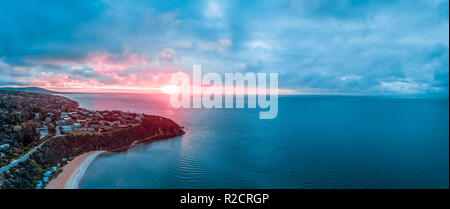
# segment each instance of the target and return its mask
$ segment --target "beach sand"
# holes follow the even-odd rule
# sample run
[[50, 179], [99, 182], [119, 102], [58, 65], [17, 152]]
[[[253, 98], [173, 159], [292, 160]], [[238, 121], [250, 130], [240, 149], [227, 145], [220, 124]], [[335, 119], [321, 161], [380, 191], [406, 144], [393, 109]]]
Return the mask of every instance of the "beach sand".
[[63, 167], [63, 171], [54, 179], [52, 179], [46, 187], [46, 189], [77, 189], [80, 181], [89, 166], [95, 159], [99, 155], [105, 151], [92, 151], [83, 154], [76, 157], [70, 161]]

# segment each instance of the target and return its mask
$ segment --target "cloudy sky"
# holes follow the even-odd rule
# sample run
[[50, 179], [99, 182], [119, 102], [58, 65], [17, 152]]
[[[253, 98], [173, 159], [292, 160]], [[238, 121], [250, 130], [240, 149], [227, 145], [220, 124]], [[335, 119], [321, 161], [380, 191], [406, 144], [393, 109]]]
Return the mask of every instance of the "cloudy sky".
[[201, 64], [205, 72], [279, 72], [279, 87], [301, 93], [385, 94], [409, 94], [448, 95], [449, 79], [449, 0], [407, 0], [393, 1], [334, 0], [220, 1], [213, 0], [197, 1], [162, 1], [80, 0], [74, 1], [18, 0], [3, 2], [0, 8], [0, 86], [38, 86], [60, 90], [85, 90], [114, 91], [118, 89], [130, 91], [148, 89], [165, 84], [171, 73], [179, 71], [192, 72], [192, 64]]

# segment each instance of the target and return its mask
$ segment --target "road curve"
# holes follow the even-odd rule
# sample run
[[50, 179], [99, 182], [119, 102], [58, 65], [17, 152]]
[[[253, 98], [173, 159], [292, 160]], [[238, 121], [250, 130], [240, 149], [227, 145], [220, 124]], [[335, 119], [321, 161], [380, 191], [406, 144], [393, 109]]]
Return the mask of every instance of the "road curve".
[[6, 171], [10, 169], [10, 168], [15, 166], [21, 162], [25, 161], [26, 159], [38, 149], [43, 146], [46, 142], [56, 137], [57, 136], [50, 138], [46, 140], [34, 148], [26, 154], [24, 155], [20, 158], [14, 161], [8, 165], [1, 168], [0, 169], [0, 174], [1, 174]]

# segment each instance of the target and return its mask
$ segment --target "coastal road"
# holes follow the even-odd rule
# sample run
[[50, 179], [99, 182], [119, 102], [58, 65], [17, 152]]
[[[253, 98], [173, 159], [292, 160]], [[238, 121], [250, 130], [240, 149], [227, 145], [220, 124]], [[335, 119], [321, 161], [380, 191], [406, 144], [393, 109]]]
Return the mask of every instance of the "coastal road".
[[43, 146], [46, 142], [58, 136], [54, 136], [46, 140], [37, 146], [35, 147], [30, 151], [26, 154], [24, 155], [20, 158], [14, 161], [8, 165], [1, 168], [0, 169], [0, 174], [1, 174], [6, 171], [10, 169], [10, 168], [15, 166], [21, 162], [25, 161], [26, 159], [38, 149]]

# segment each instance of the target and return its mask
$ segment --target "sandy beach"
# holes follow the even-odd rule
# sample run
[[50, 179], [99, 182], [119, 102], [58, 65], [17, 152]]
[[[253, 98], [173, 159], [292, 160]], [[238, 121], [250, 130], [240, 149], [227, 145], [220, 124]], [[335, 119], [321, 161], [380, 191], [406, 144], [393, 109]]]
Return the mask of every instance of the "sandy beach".
[[96, 157], [106, 151], [92, 151], [83, 154], [74, 158], [74, 159], [70, 161], [63, 167], [63, 171], [54, 179], [50, 181], [46, 188], [47, 189], [77, 189], [80, 181], [90, 164], [94, 161]]

